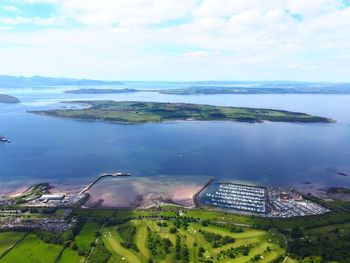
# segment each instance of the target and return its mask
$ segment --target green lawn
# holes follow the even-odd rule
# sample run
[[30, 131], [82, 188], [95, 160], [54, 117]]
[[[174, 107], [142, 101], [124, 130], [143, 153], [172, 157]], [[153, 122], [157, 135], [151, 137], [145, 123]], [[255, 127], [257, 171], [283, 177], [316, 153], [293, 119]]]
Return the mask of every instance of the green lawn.
[[141, 221], [135, 221], [135, 225], [137, 228], [135, 239], [135, 243], [143, 257], [148, 260], [150, 257], [150, 253], [147, 247], [147, 225], [145, 222]]
[[1, 255], [7, 250], [17, 241], [21, 238], [23, 237], [24, 233], [16, 232], [4, 232], [0, 233], [0, 255]]
[[126, 262], [133, 263], [141, 263], [140, 259], [135, 252], [130, 249], [125, 248], [120, 244], [122, 240], [115, 229], [115, 228], [111, 227], [107, 227], [103, 229], [102, 238], [106, 246], [110, 251], [112, 253], [112, 257], [117, 258], [124, 258], [125, 263]]
[[3, 258], [0, 261], [2, 263], [24, 263], [22, 262], [31, 263], [44, 263], [53, 262], [56, 257], [59, 253], [61, 249], [61, 246], [50, 244], [45, 243], [39, 239], [36, 235], [30, 234], [23, 240]]

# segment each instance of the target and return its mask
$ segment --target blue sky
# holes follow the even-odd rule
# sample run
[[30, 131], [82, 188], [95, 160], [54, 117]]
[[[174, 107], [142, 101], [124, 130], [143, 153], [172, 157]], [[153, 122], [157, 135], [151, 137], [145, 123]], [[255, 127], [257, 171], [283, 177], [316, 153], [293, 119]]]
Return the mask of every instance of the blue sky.
[[53, 3], [37, 2], [15, 1], [4, 0], [0, 2], [2, 7], [0, 11], [1, 16], [14, 17], [18, 16], [31, 17], [40, 17], [45, 18], [55, 15], [56, 7]]
[[137, 80], [296, 80], [350, 81], [350, 1], [345, 0], [215, 0], [37, 0], [0, 0], [0, 74], [19, 75], [39, 75], [109, 79]]

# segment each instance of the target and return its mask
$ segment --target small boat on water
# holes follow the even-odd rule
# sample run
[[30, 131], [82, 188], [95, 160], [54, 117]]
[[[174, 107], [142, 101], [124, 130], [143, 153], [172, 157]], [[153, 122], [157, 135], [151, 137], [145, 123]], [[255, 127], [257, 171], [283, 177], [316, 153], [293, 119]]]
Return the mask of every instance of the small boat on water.
[[0, 136], [0, 142], [5, 142], [9, 143], [12, 142], [8, 139], [2, 136]]

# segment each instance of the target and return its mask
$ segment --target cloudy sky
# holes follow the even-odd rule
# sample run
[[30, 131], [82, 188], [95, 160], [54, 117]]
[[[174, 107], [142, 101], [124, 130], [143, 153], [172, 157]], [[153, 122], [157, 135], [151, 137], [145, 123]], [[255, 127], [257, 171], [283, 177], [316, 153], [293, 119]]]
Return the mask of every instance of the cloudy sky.
[[298, 80], [350, 81], [350, 0], [0, 0], [0, 74], [17, 75], [38, 75], [121, 80]]

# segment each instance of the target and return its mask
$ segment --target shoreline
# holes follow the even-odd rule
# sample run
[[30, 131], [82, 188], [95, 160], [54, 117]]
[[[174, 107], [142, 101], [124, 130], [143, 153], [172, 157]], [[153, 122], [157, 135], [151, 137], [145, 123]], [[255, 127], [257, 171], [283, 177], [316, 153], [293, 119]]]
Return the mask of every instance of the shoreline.
[[188, 207], [196, 206], [193, 200], [194, 195], [205, 186], [209, 178], [200, 176], [190, 178], [182, 177], [174, 177], [154, 176], [152, 177], [144, 177], [122, 178], [118, 179], [114, 178], [106, 178], [101, 180], [88, 191], [87, 192], [90, 196], [85, 205], [86, 207], [90, 207], [121, 208], [119, 207], [139, 208], [143, 209], [146, 207], [156, 206], [162, 203], [173, 204]]
[[[83, 189], [90, 196], [85, 203], [83, 208], [103, 208], [107, 209], [122, 208], [131, 208], [144, 209], [148, 207], [157, 206], [161, 204], [167, 204], [180, 206], [189, 208], [200, 206], [196, 198], [216, 179], [200, 176], [187, 177], [185, 176], [160, 176], [115, 178], [111, 177], [100, 177], [92, 186], [91, 182], [96, 181], [96, 177], [91, 180], [78, 183], [72, 183], [67, 184], [54, 182], [45, 182], [50, 185], [49, 194], [81, 194]], [[319, 186], [307, 184], [301, 184], [293, 186], [284, 186], [281, 188], [294, 189], [302, 194], [311, 194], [316, 197], [328, 201], [350, 201], [350, 188], [327, 186]], [[33, 182], [23, 185], [18, 182], [9, 189], [8, 185], [0, 187], [0, 189], [5, 188], [10, 191], [2, 192], [0, 196], [14, 198], [24, 193], [34, 185], [44, 182]], [[246, 185], [259, 186], [259, 183], [239, 182]], [[237, 183], [233, 180], [218, 180], [222, 183]], [[86, 189], [86, 185], [91, 185], [90, 189]], [[337, 189], [345, 190], [338, 193]]]

